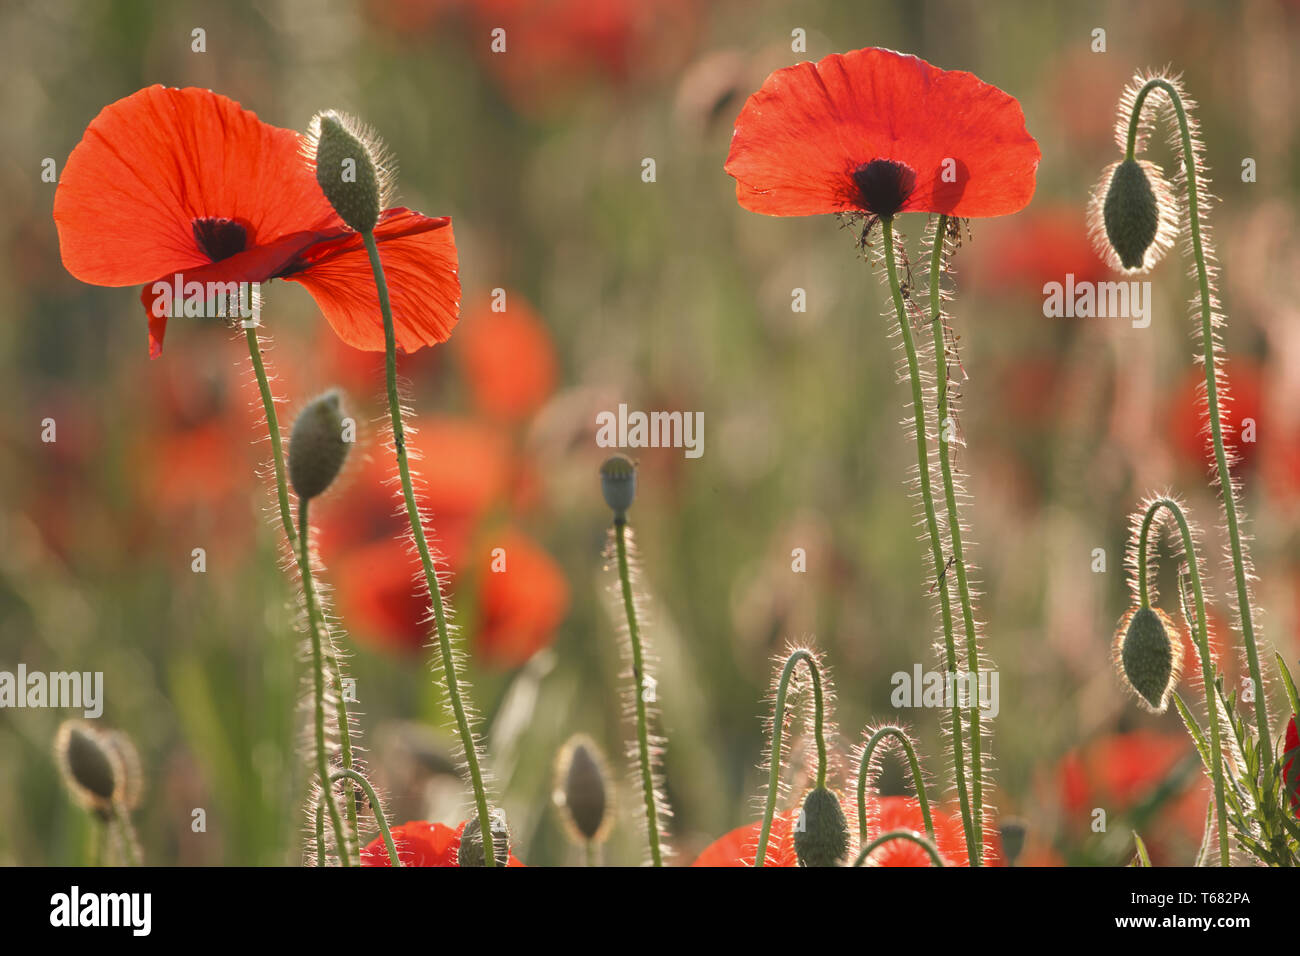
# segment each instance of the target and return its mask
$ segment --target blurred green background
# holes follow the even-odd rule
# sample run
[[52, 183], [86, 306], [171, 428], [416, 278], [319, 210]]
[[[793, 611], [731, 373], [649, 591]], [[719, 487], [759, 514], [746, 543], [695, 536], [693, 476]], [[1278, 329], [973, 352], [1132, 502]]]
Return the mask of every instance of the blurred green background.
[[[211, 87], [276, 125], [304, 130], [317, 109], [344, 109], [376, 127], [400, 162], [399, 203], [455, 221], [466, 317], [448, 345], [404, 363], [417, 411], [488, 430], [508, 450], [509, 480], [468, 484], [493, 491], [476, 528], [519, 527], [555, 560], [568, 590], [562, 617], [526, 664], [494, 665], [472, 652], [469, 669], [499, 796], [515, 831], [515, 854], [532, 866], [577, 862], [552, 804], [554, 754], [573, 732], [591, 733], [609, 756], [621, 789], [606, 862], [634, 865], [643, 853], [619, 699], [618, 617], [610, 615], [594, 414], [618, 406], [704, 412], [704, 456], [640, 449], [640, 493], [633, 512], [657, 671], [675, 861], [755, 816], [771, 660], [791, 640], [814, 640], [832, 666], [844, 754], [869, 722], [903, 719], [917, 731], [931, 776], [945, 787], [950, 777], [936, 714], [890, 706], [891, 674], [935, 665], [930, 584], [905, 480], [913, 459], [884, 290], [832, 218], [768, 219], [740, 210], [723, 167], [735, 113], [773, 68], [865, 46], [886, 46], [977, 75], [1017, 96], [1043, 152], [1035, 200], [1018, 216], [977, 222], [956, 261], [954, 320], [961, 346], [970, 557], [979, 568], [987, 652], [1000, 669], [1000, 713], [992, 729], [997, 809], [1030, 823], [1025, 863], [1126, 863], [1136, 825], [1162, 863], [1191, 862], [1205, 811], [1191, 747], [1174, 715], [1141, 715], [1122, 693], [1110, 667], [1110, 635], [1127, 602], [1122, 560], [1129, 512], [1149, 490], [1181, 491], [1206, 533], [1203, 556], [1223, 626], [1231, 619], [1215, 500], [1198, 453], [1184, 265], [1169, 259], [1153, 273], [1154, 323], [1043, 317], [1043, 282], [1107, 277], [1085, 240], [1084, 207], [1103, 166], [1114, 159], [1113, 105], [1135, 68], [1173, 66], [1199, 103], [1212, 178], [1232, 383], [1259, 436], [1241, 467], [1266, 637], [1293, 662], [1300, 602], [1300, 248], [1296, 244], [1299, 5], [1267, 1], [1179, 3], [580, 2], [269, 0], [223, 4], [12, 0], [1, 7], [0, 302], [0, 669], [104, 671], [105, 723], [137, 741], [148, 783], [136, 820], [148, 863], [288, 864], [300, 862], [307, 774], [293, 583], [277, 569], [278, 541], [241, 336], [174, 322], [161, 360], [149, 361], [137, 290], [85, 287], [62, 269], [42, 161], [62, 164], [100, 108], [149, 84]], [[427, 654], [386, 650], [344, 615], [368, 763], [389, 795], [394, 819], [464, 820], [467, 790], [444, 770], [450, 743]], [[94, 829], [63, 791], [50, 751], [63, 710], [0, 712], [0, 863], [73, 864], [86, 860]], [[304, 289], [272, 282], [263, 303], [285, 420], [318, 391], [341, 379], [364, 423], [382, 416], [380, 360], [344, 356]], [[486, 307], [498, 287], [541, 317], [557, 361], [553, 384], [525, 417], [485, 413], [461, 331], [493, 321]], [[472, 649], [478, 590], [468, 566], [452, 588]], [[424, 444], [422, 470], [435, 482], [456, 456]], [[349, 506], [347, 490], [312, 511], [322, 525]], [[326, 583], [349, 563], [322, 544]], [[359, 456], [377, 456], [378, 423], [365, 426]], [[490, 53], [490, 29], [507, 25], [507, 53]], [[910, 215], [901, 227], [917, 251], [924, 219]], [[1091, 832], [1091, 808], [1108, 809], [1108, 834]], [[807, 573], [791, 572], [791, 549], [807, 550]], [[206, 549], [207, 572], [191, 571], [192, 548]], [[191, 832], [192, 809], [206, 809], [207, 832]], [[41, 442], [43, 419], [57, 421], [57, 442]], [[1245, 157], [1257, 161], [1257, 182], [1239, 176]], [[793, 289], [806, 290], [806, 312], [791, 311]], [[1106, 52], [1092, 52], [1094, 28], [1106, 29]], [[791, 51], [793, 30], [806, 30], [806, 52]], [[902, 777], [892, 767], [883, 787], [901, 793]]]

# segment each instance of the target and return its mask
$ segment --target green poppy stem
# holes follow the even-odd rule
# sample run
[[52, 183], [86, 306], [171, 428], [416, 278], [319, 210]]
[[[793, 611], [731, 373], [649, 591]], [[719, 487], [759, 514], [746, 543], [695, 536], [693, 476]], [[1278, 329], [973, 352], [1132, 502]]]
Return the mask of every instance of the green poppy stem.
[[399, 867], [403, 866], [397, 852], [391, 833], [390, 827], [377, 795], [371, 784], [363, 775], [352, 769], [345, 769], [334, 774], [331, 778], [331, 784], [346, 779], [354, 781], [362, 787], [369, 799], [392, 866]]
[[935, 867], [944, 867], [944, 863], [933, 843], [928, 839], [911, 831], [903, 830], [895, 830], [880, 835], [862, 849], [852, 867], [860, 867], [877, 848], [889, 842], [896, 840], [905, 840], [916, 844], [926, 851]]
[[976, 692], [969, 708], [968, 724], [970, 736], [973, 826], [980, 837], [974, 848], [973, 866], [981, 866], [983, 845], [983, 785], [981, 716], [978, 692], [980, 664], [973, 602], [963, 550], [962, 529], [954, 483], [948, 438], [950, 401], [946, 343], [941, 302], [941, 287], [943, 247], [948, 218], [941, 213], [936, 223], [931, 253], [929, 301], [934, 346], [938, 397], [938, 453], [944, 490], [952, 557], [962, 611], [968, 675], [973, 676]]
[[[278, 418], [263, 361], [261, 349], [255, 326], [249, 326], [244, 330], [251, 361], [259, 388], [272, 450], [276, 488], [282, 526], [291, 549], [297, 552], [297, 535], [290, 507], [282, 441]], [[342, 761], [344, 769], [351, 770], [353, 766], [353, 754], [350, 722], [346, 700], [342, 691], [342, 668], [331, 641], [327, 654], [331, 668], [331, 681], [336, 697]], [[346, 801], [346, 811], [355, 839], [360, 843], [354, 793], [349, 789]]]
[[325, 731], [325, 668], [321, 637], [322, 621], [316, 598], [310, 563], [309, 499], [300, 499], [298, 510], [299, 521], [297, 558], [304, 594], [311, 643], [314, 680], [314, 713], [317, 772], [322, 790], [322, 798], [326, 804], [339, 843], [338, 850], [343, 866], [351, 866], [350, 847], [333, 794], [329, 771]]
[[814, 691], [814, 732], [818, 754], [817, 789], [825, 788], [828, 762], [824, 725], [824, 704], [821, 674], [815, 657], [808, 649], [797, 649], [789, 655], [778, 682], [774, 708], [769, 776], [765, 807], [755, 859], [755, 867], [764, 867], [779, 786], [783, 743], [785, 712], [789, 684], [796, 667], [801, 663], [806, 665], [810, 673]]
[[864, 748], [859, 766], [857, 782], [857, 793], [859, 836], [860, 845], [867, 840], [866, 781], [874, 753], [881, 741], [887, 737], [894, 737], [902, 745], [909, 763], [913, 782], [928, 838], [934, 843], [935, 834], [927, 792], [913, 744], [907, 734], [899, 727], [888, 726], [877, 729]]
[[[493, 831], [477, 746], [470, 727], [448, 631], [446, 610], [436, 570], [428, 546], [411, 479], [396, 380], [396, 346], [394, 325], [387, 282], [373, 230], [362, 234], [376, 284], [384, 325], [385, 339], [387, 395], [397, 461], [408, 519], [420, 558], [433, 609], [439, 647], [449, 698], [464, 751], [485, 846], [491, 843], [489, 836]], [[495, 852], [484, 852], [484, 866], [496, 866]]]
[[[911, 328], [898, 277], [892, 220], [881, 218], [887, 275], [906, 356], [911, 387], [914, 418], [913, 424], [920, 486], [934, 566], [935, 585], [939, 593], [948, 677], [956, 687], [957, 659], [948, 586], [945, 579], [945, 564], [932, 491], [926, 432], [926, 419], [920, 371]], [[966, 777], [963, 735], [963, 718], [956, 692], [952, 696], [952, 722], [953, 762], [963, 826], [969, 856], [974, 866], [979, 858], [978, 847], [983, 840], [973, 821]]]
[[1173, 516], [1179, 528], [1196, 612], [1196, 640], [1201, 666], [1210, 726], [1211, 757], [1221, 866], [1231, 866], [1228, 836], [1219, 716], [1219, 710], [1214, 699], [1215, 669], [1210, 653], [1204, 596], [1192, 534], [1184, 513], [1178, 502], [1169, 497], [1160, 497], [1151, 502], [1144, 515], [1139, 534], [1137, 568], [1139, 587], [1139, 602], [1142, 608], [1150, 607], [1147, 574], [1148, 541], [1158, 513], [1163, 509]]
[[[1202, 236], [1197, 179], [1197, 162], [1186, 111], [1177, 89], [1165, 79], [1155, 78], [1147, 82], [1137, 94], [1129, 122], [1125, 159], [1134, 158], [1140, 116], [1148, 94], [1154, 89], [1161, 89], [1169, 97], [1178, 120], [1187, 188], [1188, 218], [1199, 291], [1200, 333], [1208, 410], [1218, 478], [1223, 501], [1232, 560], [1240, 625], [1256, 699], [1254, 707], [1260, 745], [1265, 748], [1271, 740], [1265, 690], [1258, 655], [1236, 496], [1234, 492], [1223, 440], [1215, 355], [1211, 290]], [[1272, 765], [1263, 760], [1262, 764], [1266, 787]]]
[[649, 746], [647, 709], [644, 694], [644, 667], [643, 652], [631, 581], [625, 536], [627, 520], [619, 515], [614, 521], [619, 576], [631, 647], [635, 714], [639, 761], [647, 830], [652, 866], [662, 867], [662, 857], [652, 764]]

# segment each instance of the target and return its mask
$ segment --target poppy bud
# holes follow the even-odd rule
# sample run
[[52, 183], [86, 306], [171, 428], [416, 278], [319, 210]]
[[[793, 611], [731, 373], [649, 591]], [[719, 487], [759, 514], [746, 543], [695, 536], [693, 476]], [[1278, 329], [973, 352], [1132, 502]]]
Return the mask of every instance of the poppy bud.
[[832, 791], [825, 788], [815, 788], [807, 794], [796, 822], [794, 837], [795, 848], [799, 864], [806, 867], [833, 867], [843, 865], [846, 860], [849, 846], [849, 832], [847, 822], [839, 801]]
[[1027, 827], [1026, 823], [1022, 820], [1014, 818], [1008, 818], [999, 822], [999, 832], [1002, 849], [1002, 853], [1008, 867], [1015, 865], [1023, 850], [1026, 837]]
[[61, 725], [56, 735], [54, 746], [56, 761], [66, 784], [76, 801], [84, 808], [106, 819], [111, 813], [114, 801], [121, 798], [126, 779], [118, 749], [108, 740], [106, 735], [84, 721], [68, 720]]
[[1124, 681], [1139, 697], [1139, 702], [1155, 713], [1163, 713], [1167, 706], [1168, 698], [1179, 677], [1182, 661], [1182, 642], [1170, 637], [1175, 625], [1162, 610], [1147, 607], [1129, 610], [1120, 622], [1115, 635], [1115, 658]]
[[347, 456], [351, 442], [345, 441], [343, 436], [344, 422], [340, 405], [340, 392], [332, 390], [309, 403], [294, 421], [289, 448], [289, 477], [295, 492], [303, 500], [317, 497], [327, 489], [337, 476]]
[[[462, 832], [457, 855], [457, 865], [461, 867], [481, 867], [486, 865], [478, 816], [474, 815], [466, 824]], [[510, 834], [503, 814], [498, 811], [490, 813], [490, 822], [495, 852], [495, 860], [498, 866], [507, 866], [510, 858]]]
[[333, 111], [324, 111], [313, 119], [313, 137], [316, 142], [316, 178], [327, 199], [347, 225], [358, 232], [371, 232], [376, 225], [383, 205], [381, 197], [384, 174], [381, 165], [376, 162], [376, 150], [370, 141], [371, 137], [350, 118]]
[[585, 735], [576, 735], [563, 746], [557, 762], [555, 802], [563, 810], [566, 821], [573, 834], [584, 843], [602, 841], [608, 829], [610, 785], [604, 759], [592, 740]]
[[605, 460], [600, 469], [602, 494], [607, 504], [614, 513], [616, 520], [623, 520], [635, 497], [636, 487], [636, 464], [626, 456], [617, 454]]
[[1105, 227], [1110, 243], [1126, 269], [1138, 269], [1142, 267], [1146, 252], [1156, 237], [1160, 225], [1157, 200], [1144, 168], [1135, 160], [1127, 159], [1116, 166], [1105, 197], [1103, 210]]
[[1295, 816], [1300, 820], [1300, 731], [1297, 726], [1298, 716], [1293, 714], [1288, 722], [1284, 739], [1284, 757], [1283, 780], [1286, 792], [1289, 797], [1291, 809]]

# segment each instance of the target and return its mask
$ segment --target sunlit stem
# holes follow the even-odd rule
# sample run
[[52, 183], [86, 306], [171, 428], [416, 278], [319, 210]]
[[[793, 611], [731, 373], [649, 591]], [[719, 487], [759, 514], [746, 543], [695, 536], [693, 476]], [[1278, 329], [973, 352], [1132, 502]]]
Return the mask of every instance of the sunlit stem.
[[926, 788], [912, 742], [901, 728], [889, 726], [877, 729], [864, 748], [859, 766], [857, 782], [857, 791], [859, 842], [864, 843], [867, 838], [866, 783], [875, 750], [884, 738], [893, 737], [899, 741], [903, 748], [909, 764], [913, 782], [928, 838], [933, 842], [936, 838]]
[[129, 812], [123, 801], [115, 799], [112, 802], [112, 810], [119, 832], [127, 865], [137, 867], [142, 864], [139, 845], [133, 826], [130, 821]]
[[[289, 496], [285, 473], [283, 446], [277, 413], [263, 362], [255, 325], [249, 325], [245, 330], [251, 361], [258, 384], [265, 415], [274, 464], [274, 474], [282, 526], [290, 547], [296, 551], [297, 534], [289, 505]], [[338, 703], [337, 710], [343, 767], [350, 770], [353, 765], [353, 756], [350, 722], [345, 698], [342, 692], [341, 666], [332, 644], [327, 650], [331, 671], [331, 680]], [[359, 842], [359, 834], [354, 795], [350, 788], [346, 800], [346, 810], [354, 836]]]
[[935, 586], [939, 593], [948, 677], [954, 689], [952, 697], [952, 714], [953, 762], [964, 831], [970, 860], [974, 866], [978, 858], [977, 846], [983, 841], [972, 820], [965, 770], [962, 713], [955, 689], [958, 667], [949, 594], [944, 572], [945, 565], [932, 492], [926, 434], [926, 420], [921, 379], [910, 323], [898, 278], [892, 221], [887, 218], [881, 220], [888, 278], [906, 356], [911, 387], [914, 418], [913, 422], [920, 486], [933, 559]]
[[1195, 635], [1201, 666], [1210, 726], [1211, 757], [1221, 866], [1231, 866], [1228, 835], [1221, 747], [1219, 712], [1215, 699], [1215, 668], [1210, 652], [1204, 597], [1193, 538], [1185, 516], [1178, 502], [1168, 497], [1160, 497], [1151, 502], [1144, 515], [1139, 534], [1137, 567], [1140, 607], [1149, 608], [1148, 571], [1147, 559], [1150, 533], [1158, 513], [1163, 509], [1173, 516], [1179, 528], [1196, 615]]
[[369, 781], [361, 774], [351, 769], [345, 769], [334, 774], [331, 778], [331, 784], [346, 779], [352, 780], [360, 785], [366, 793], [372, 808], [392, 866], [401, 867], [402, 865], [393, 840], [389, 824], [381, 806], [377, 795]]
[[945, 865], [933, 843], [929, 839], [911, 831], [903, 830], [895, 830], [880, 835], [862, 848], [852, 867], [860, 867], [878, 847], [895, 840], [905, 840], [916, 844], [926, 851], [935, 867], [941, 867]]
[[647, 710], [644, 695], [644, 666], [643, 653], [631, 582], [626, 543], [626, 519], [620, 515], [615, 518], [615, 534], [619, 575], [631, 646], [635, 715], [639, 761], [647, 830], [652, 866], [663, 866], [653, 774], [649, 744]]
[[[386, 372], [387, 394], [397, 461], [408, 519], [420, 558], [426, 583], [433, 606], [435, 624], [449, 698], [460, 737], [475, 799], [481, 833], [485, 835], [485, 847], [491, 840], [486, 836], [493, 832], [477, 747], [471, 731], [458, 676], [448, 629], [443, 597], [414, 494], [410, 473], [396, 379], [396, 352], [395, 331], [388, 289], [378, 247], [373, 232], [365, 232], [363, 236], [376, 284], [384, 325], [386, 353]], [[484, 866], [496, 866], [495, 852], [484, 852]]]
[[328, 765], [325, 728], [325, 668], [322, 640], [323, 623], [316, 598], [310, 563], [309, 499], [303, 498], [299, 500], [298, 514], [299, 520], [297, 557], [304, 594], [312, 652], [314, 691], [314, 711], [317, 772], [322, 790], [322, 798], [326, 804], [338, 841], [338, 850], [343, 866], [351, 866], [349, 842], [334, 800]]
[[785, 714], [789, 685], [796, 667], [801, 663], [805, 664], [811, 676], [814, 694], [814, 729], [818, 758], [816, 785], [818, 789], [825, 788], [828, 762], [824, 728], [824, 704], [821, 675], [815, 656], [806, 649], [798, 649], [791, 653], [785, 664], [778, 682], [774, 709], [768, 786], [765, 806], [755, 860], [755, 867], [764, 867], [780, 780]]
[[930, 268], [930, 314], [934, 344], [938, 396], [937, 413], [939, 429], [938, 456], [940, 463], [951, 548], [963, 618], [967, 672], [977, 689], [971, 702], [968, 719], [971, 755], [973, 825], [980, 839], [975, 843], [973, 865], [978, 866], [982, 862], [983, 804], [982, 743], [980, 703], [978, 692], [980, 664], [973, 604], [963, 550], [962, 530], [954, 484], [950, 452], [950, 435], [954, 425], [949, 419], [949, 382], [946, 345], [941, 300], [942, 254], [948, 216], [940, 214], [935, 228]]
[[[1201, 230], [1195, 154], [1185, 108], [1177, 91], [1168, 81], [1157, 78], [1148, 81], [1137, 94], [1129, 122], [1125, 159], [1133, 159], [1142, 108], [1150, 90], [1162, 89], [1170, 99], [1178, 119], [1186, 178], [1188, 217], [1199, 290], [1200, 331], [1208, 410], [1218, 478], [1222, 494], [1232, 560], [1241, 630], [1256, 698], [1254, 707], [1260, 744], [1265, 747], [1270, 739], [1266, 696], [1258, 655], [1236, 496], [1234, 492], [1223, 440], [1213, 335], [1213, 323], [1210, 286]], [[1272, 768], [1270, 761], [1261, 761], [1266, 788]]]

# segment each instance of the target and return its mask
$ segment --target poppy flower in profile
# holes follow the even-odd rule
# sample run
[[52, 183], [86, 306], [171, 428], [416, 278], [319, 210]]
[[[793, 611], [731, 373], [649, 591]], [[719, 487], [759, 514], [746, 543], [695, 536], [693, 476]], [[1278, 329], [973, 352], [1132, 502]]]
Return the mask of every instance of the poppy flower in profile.
[[[64, 166], [53, 209], [64, 267], [75, 277], [90, 284], [117, 287], [144, 284], [142, 300], [148, 319], [151, 357], [160, 355], [168, 317], [179, 307], [170, 291], [178, 274], [188, 303], [191, 282], [197, 292], [225, 283], [257, 283], [280, 277], [306, 286], [337, 335], [350, 346], [369, 351], [384, 351], [383, 327], [376, 289], [361, 236], [345, 226], [320, 189], [302, 134], [264, 123], [233, 100], [206, 90], [165, 88], [156, 84], [109, 105], [93, 120]], [[390, 287], [397, 345], [406, 352], [447, 340], [457, 320], [460, 290], [455, 246], [449, 217], [431, 218], [401, 207], [384, 210], [375, 229]]]
[[[391, 836], [403, 867], [457, 867], [461, 837], [468, 821], [464, 821], [454, 828], [442, 824], [423, 821], [412, 821], [391, 828]], [[391, 863], [382, 837], [377, 837], [361, 850], [361, 866], [366, 867], [390, 867]], [[511, 854], [507, 866], [520, 867], [525, 865]]]
[[463, 323], [458, 339], [461, 358], [475, 404], [488, 416], [507, 421], [524, 421], [538, 410], [554, 390], [558, 375], [558, 363], [551, 337], [544, 322], [518, 294], [510, 294], [507, 309], [499, 313], [486, 306]]
[[[692, 864], [693, 867], [742, 867], [753, 866], [761, 833], [762, 820], [732, 830], [709, 845]], [[768, 845], [764, 863], [764, 867], [795, 867], [799, 865], [794, 844], [792, 822], [794, 810], [773, 815]]]
[[1013, 213], [1026, 206], [1033, 194], [1041, 150], [1026, 129], [1023, 113], [1016, 99], [967, 72], [941, 70], [916, 57], [882, 49], [869, 48], [776, 70], [745, 104], [737, 120], [725, 169], [737, 182], [737, 201], [748, 211], [787, 217], [857, 211], [887, 218], [909, 211], [941, 213], [959, 217], [989, 217]]

